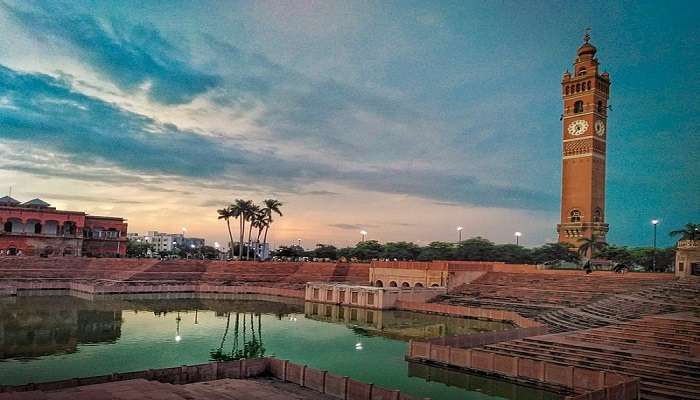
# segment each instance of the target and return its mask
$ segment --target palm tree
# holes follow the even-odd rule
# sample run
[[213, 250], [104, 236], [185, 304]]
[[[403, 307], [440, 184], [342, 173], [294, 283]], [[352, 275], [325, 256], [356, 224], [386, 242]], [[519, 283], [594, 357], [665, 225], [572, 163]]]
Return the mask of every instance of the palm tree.
[[263, 241], [264, 247], [267, 243], [267, 236], [269, 228], [272, 222], [273, 222], [272, 215], [274, 212], [280, 216], [284, 216], [280, 210], [283, 204], [275, 199], [265, 199], [263, 202], [264, 206], [263, 206], [262, 210], [266, 215], [266, 219], [267, 223], [265, 229]]
[[680, 236], [680, 240], [700, 240], [700, 224], [691, 223], [687, 223], [682, 229], [672, 231], [668, 234], [672, 237]]
[[230, 239], [230, 248], [231, 258], [233, 258], [233, 240], [232, 233], [230, 225], [230, 218], [237, 217], [234, 213], [231, 206], [225, 208], [217, 210], [218, 214], [219, 214], [218, 219], [224, 219], [227, 225], [229, 235]]
[[264, 230], [268, 228], [270, 224], [271, 220], [266, 214], [263, 209], [261, 210], [258, 216], [258, 227], [257, 225], [258, 231], [256, 241], [257, 245], [255, 250], [259, 250], [260, 238]]
[[592, 259], [599, 251], [604, 249], [609, 245], [604, 240], [600, 240], [595, 234], [588, 238], [583, 238], [579, 239], [580, 244], [578, 250], [578, 255], [583, 257], [590, 252], [591, 254], [590, 258]]
[[236, 199], [234, 203], [230, 207], [233, 213], [234, 211], [236, 218], [240, 217], [239, 224], [239, 259], [242, 259], [244, 243], [245, 227], [245, 223], [248, 218], [249, 211], [253, 204], [251, 200]]
[[250, 220], [248, 235], [248, 248], [246, 254], [246, 259], [250, 260], [250, 253], [252, 246], [252, 229], [258, 225], [258, 214], [260, 214], [260, 207], [256, 205], [251, 202], [250, 206], [247, 213], [247, 220]]

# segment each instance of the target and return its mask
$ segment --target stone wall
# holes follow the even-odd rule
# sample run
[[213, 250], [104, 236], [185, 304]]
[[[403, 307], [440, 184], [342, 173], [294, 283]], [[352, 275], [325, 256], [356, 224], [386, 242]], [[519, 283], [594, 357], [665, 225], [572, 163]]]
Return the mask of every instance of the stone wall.
[[152, 380], [172, 384], [185, 384], [229, 378], [236, 379], [254, 378], [260, 376], [272, 376], [285, 382], [289, 382], [343, 400], [419, 400], [420, 398], [411, 396], [396, 390], [385, 389], [372, 384], [354, 380], [346, 376], [339, 376], [303, 365], [268, 357], [264, 358], [219, 362], [188, 366], [121, 373], [83, 378], [77, 378], [51, 382], [13, 386], [0, 386], [0, 392], [50, 391], [117, 381], [136, 379]]
[[515, 312], [506, 310], [491, 309], [457, 306], [438, 303], [422, 303], [402, 301], [397, 301], [395, 305], [395, 309], [420, 312], [434, 313], [464, 317], [479, 318], [501, 321], [508, 321], [513, 323], [520, 327], [525, 328], [539, 327], [543, 326], [539, 322], [523, 317]]
[[522, 382], [543, 383], [550, 387], [559, 389], [564, 388], [572, 391], [576, 394], [565, 399], [570, 400], [599, 399], [602, 400], [633, 400], [639, 398], [639, 379], [607, 371], [603, 371], [571, 366], [560, 363], [544, 361], [492, 352], [484, 349], [474, 348], [468, 349], [439, 345], [428, 342], [411, 341], [407, 358], [412, 361], [427, 361], [433, 363], [478, 371], [492, 374]]

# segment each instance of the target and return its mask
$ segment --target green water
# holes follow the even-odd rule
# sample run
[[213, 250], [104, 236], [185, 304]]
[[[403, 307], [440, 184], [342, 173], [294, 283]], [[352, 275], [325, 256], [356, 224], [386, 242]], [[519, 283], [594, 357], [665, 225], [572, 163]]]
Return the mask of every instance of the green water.
[[0, 298], [0, 384], [19, 384], [200, 363], [244, 354], [273, 356], [392, 389], [399, 389], [406, 393], [436, 399], [490, 399], [494, 398], [555, 399], [557, 395], [500, 381], [408, 363], [404, 360], [408, 340], [512, 328], [503, 323], [394, 311], [376, 311], [306, 303], [293, 300], [283, 303], [278, 298], [255, 296], [197, 296], [189, 294], [170, 295], [159, 299], [154, 296], [100, 297], [90, 300], [62, 295], [38, 295]]

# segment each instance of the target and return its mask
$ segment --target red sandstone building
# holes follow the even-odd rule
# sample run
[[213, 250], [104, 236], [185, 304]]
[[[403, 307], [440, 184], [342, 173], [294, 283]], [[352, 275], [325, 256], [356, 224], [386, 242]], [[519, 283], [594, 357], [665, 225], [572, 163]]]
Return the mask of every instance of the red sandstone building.
[[557, 227], [560, 242], [570, 243], [575, 247], [579, 247], [581, 239], [595, 237], [599, 240], [604, 240], [609, 228], [605, 220], [605, 183], [608, 98], [611, 81], [608, 72], [601, 72], [596, 54], [597, 50], [589, 41], [590, 37], [586, 33], [583, 45], [579, 47], [573, 67], [573, 72], [565, 71], [561, 82], [563, 101], [563, 132], [561, 222]]
[[22, 203], [8, 196], [0, 198], [0, 251], [7, 255], [15, 255], [19, 253], [26, 255], [67, 256], [122, 257], [126, 255], [127, 223], [123, 218], [113, 217], [91, 216], [83, 212], [58, 210], [39, 198]]

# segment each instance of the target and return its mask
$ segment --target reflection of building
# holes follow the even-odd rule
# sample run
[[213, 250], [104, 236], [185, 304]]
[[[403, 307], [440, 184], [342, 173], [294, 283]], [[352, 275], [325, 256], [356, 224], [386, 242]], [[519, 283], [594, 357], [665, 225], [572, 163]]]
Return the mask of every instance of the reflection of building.
[[91, 216], [83, 212], [58, 210], [42, 200], [36, 199], [22, 203], [8, 196], [0, 198], [0, 249], [13, 256], [20, 251], [27, 255], [99, 256], [103, 257], [124, 256], [126, 252], [127, 225], [124, 218]]
[[52, 297], [18, 297], [16, 303], [0, 306], [0, 359], [41, 356], [54, 354], [75, 352], [79, 344], [109, 342], [116, 341], [121, 335], [121, 311], [90, 310], [80, 307], [84, 303], [71, 298], [50, 296]]
[[338, 323], [358, 327], [383, 336], [401, 340], [433, 338], [437, 337], [468, 334], [477, 332], [506, 330], [512, 326], [501, 322], [449, 317], [441, 315], [423, 314], [405, 311], [379, 310], [306, 302], [304, 306], [305, 317], [312, 319], [327, 322]]
[[561, 221], [557, 228], [560, 242], [569, 243], [578, 248], [581, 238], [590, 238], [594, 235], [603, 240], [609, 228], [605, 220], [605, 180], [606, 158], [607, 118], [610, 78], [607, 72], [601, 73], [598, 60], [595, 56], [597, 49], [589, 43], [590, 36], [586, 33], [583, 44], [578, 49], [572, 72], [566, 71], [562, 79], [563, 112], [562, 116], [563, 132]]
[[677, 277], [700, 276], [700, 241], [694, 240], [682, 240], [677, 243], [677, 246], [675, 260], [675, 274]]

